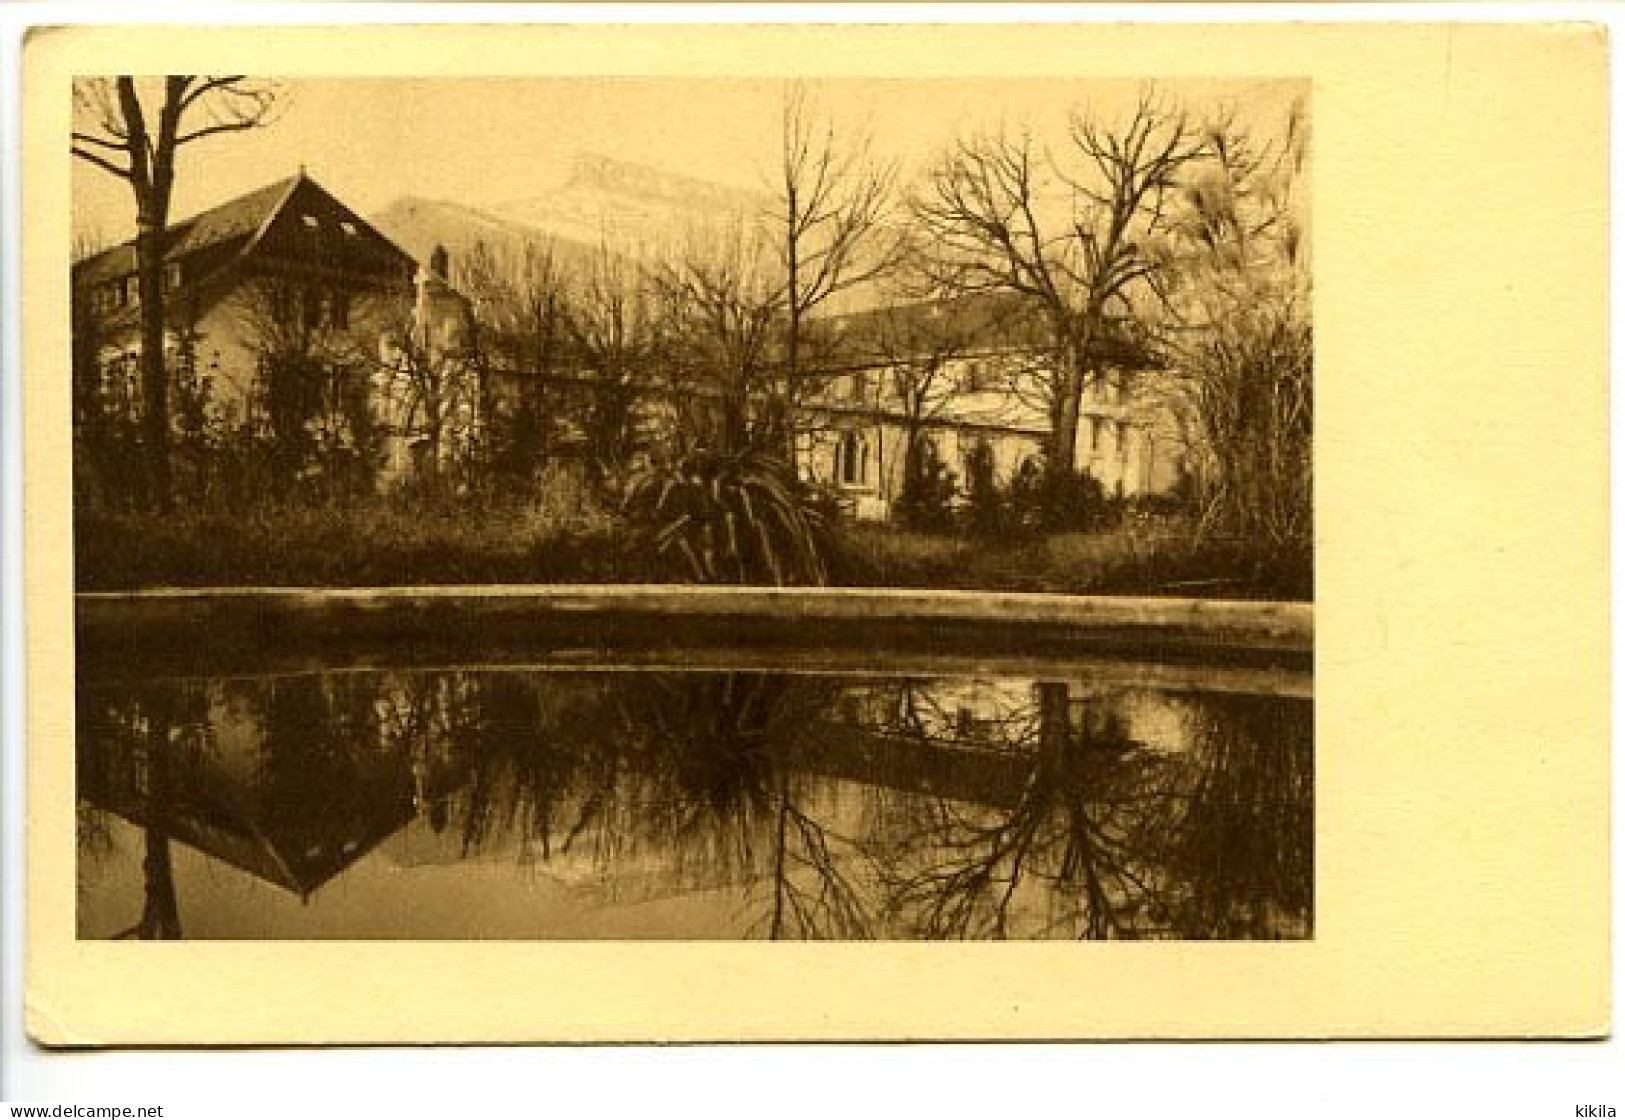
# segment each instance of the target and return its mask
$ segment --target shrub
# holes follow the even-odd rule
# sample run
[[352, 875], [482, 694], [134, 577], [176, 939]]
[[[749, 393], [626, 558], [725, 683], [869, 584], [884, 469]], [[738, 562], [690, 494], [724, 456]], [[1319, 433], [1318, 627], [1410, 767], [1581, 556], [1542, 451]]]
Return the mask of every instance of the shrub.
[[954, 515], [954, 502], [957, 492], [957, 478], [940, 456], [932, 442], [921, 438], [905, 467], [903, 482], [894, 506], [894, 518], [904, 528], [929, 531], [942, 531], [951, 527]]
[[671, 464], [651, 466], [632, 482], [625, 507], [640, 530], [647, 550], [696, 583], [773, 584], [828, 584], [829, 516], [817, 493], [798, 480], [783, 461], [756, 451], [728, 454], [703, 451], [692, 452]]
[[1052, 532], [1093, 531], [1109, 527], [1116, 519], [1117, 505], [1109, 498], [1101, 481], [1084, 471], [1057, 472], [1035, 464], [1019, 472], [1011, 484], [1008, 498], [1014, 522], [1026, 528]]
[[973, 535], [984, 537], [996, 537], [1005, 535], [1020, 526], [1005, 495], [996, 482], [994, 454], [990, 444], [984, 441], [973, 444], [966, 456], [966, 501], [962, 516], [966, 530]]

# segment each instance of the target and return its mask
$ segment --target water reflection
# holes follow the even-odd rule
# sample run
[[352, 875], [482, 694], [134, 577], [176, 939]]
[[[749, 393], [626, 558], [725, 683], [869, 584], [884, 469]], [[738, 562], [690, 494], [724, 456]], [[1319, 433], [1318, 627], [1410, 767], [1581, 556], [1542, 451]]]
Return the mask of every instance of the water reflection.
[[1301, 699], [1116, 685], [1087, 679], [861, 678], [781, 672], [373, 671], [80, 686], [79, 700], [79, 921], [81, 937], [206, 938], [568, 937], [573, 938], [1305, 938], [1311, 932], [1313, 807], [1310, 703]]

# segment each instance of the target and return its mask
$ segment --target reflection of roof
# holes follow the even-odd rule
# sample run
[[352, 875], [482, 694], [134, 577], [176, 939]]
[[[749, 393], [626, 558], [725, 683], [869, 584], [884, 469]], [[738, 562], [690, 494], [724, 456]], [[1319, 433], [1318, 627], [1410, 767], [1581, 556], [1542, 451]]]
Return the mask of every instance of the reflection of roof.
[[[171, 838], [264, 881], [304, 897], [312, 894], [410, 821], [414, 815], [409, 775], [383, 770], [356, 782], [353, 790], [330, 790], [332, 797], [267, 798], [254, 780], [234, 776], [214, 755], [196, 755], [177, 761], [168, 781], [169, 794], [160, 801], [139, 787], [147, 772], [130, 741], [86, 727], [82, 749], [107, 753], [82, 769], [81, 795], [91, 804], [114, 813], [139, 827], [155, 827]], [[365, 796], [350, 795], [364, 789]]]
[[[253, 235], [275, 214], [302, 176], [294, 176], [265, 186], [216, 206], [193, 217], [168, 226], [164, 257], [166, 261], [178, 260], [209, 247]], [[73, 269], [77, 282], [95, 282], [133, 273], [137, 266], [134, 239], [79, 262]]]
[[239, 815], [219, 806], [206, 807], [174, 801], [161, 812], [129, 795], [103, 799], [97, 792], [86, 791], [87, 800], [143, 828], [157, 826], [169, 837], [266, 882], [306, 898], [338, 875], [410, 821], [413, 813], [409, 797], [402, 802], [398, 812], [372, 819], [348, 818], [344, 834], [304, 845], [269, 821]]

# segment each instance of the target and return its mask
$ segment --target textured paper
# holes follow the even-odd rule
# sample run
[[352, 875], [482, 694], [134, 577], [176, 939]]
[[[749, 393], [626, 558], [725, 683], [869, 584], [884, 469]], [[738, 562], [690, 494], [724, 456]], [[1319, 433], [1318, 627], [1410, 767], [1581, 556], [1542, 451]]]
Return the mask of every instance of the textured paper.
[[[320, 28], [51, 30], [35, 33], [25, 50], [24, 227], [25, 526], [29, 711], [27, 1022], [36, 1040], [53, 1044], [387, 1041], [1598, 1035], [1608, 1030], [1607, 169], [1605, 34], [1588, 25], [1276, 25], [1265, 26]], [[1317, 357], [1317, 890], [1315, 939], [1290, 944], [159, 943], [75, 941], [68, 315], [68, 118], [71, 75], [122, 72], [305, 74], [1048, 76], [1308, 76], [1312, 81]]]

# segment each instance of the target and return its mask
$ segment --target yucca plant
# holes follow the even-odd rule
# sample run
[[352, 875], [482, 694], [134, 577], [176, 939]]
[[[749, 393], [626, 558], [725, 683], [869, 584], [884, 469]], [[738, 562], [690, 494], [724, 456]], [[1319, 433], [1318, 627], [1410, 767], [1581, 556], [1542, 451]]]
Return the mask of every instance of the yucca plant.
[[781, 460], [753, 450], [732, 455], [698, 450], [670, 464], [651, 466], [634, 479], [626, 499], [626, 511], [647, 534], [654, 554], [672, 563], [693, 582], [725, 584], [827, 584], [829, 577], [827, 562], [829, 519], [813, 491], [794, 477], [792, 469]]

